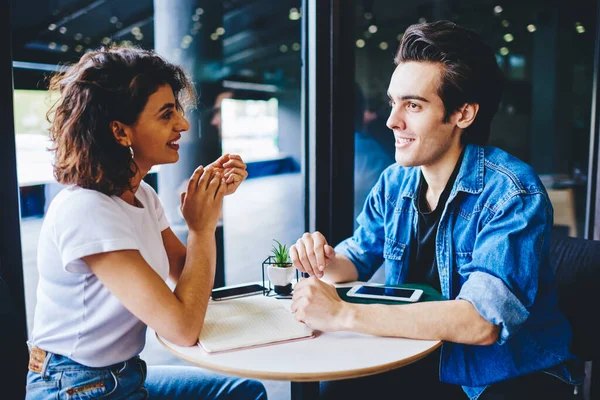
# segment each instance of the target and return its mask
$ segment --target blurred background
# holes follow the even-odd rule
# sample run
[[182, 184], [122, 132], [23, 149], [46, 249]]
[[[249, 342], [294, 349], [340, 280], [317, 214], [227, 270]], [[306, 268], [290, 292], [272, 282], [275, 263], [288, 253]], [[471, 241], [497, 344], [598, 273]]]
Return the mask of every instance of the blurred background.
[[[180, 163], [156, 168], [145, 178], [160, 195], [175, 233], [184, 241], [187, 233], [178, 209], [179, 188], [197, 165], [209, 163], [225, 152], [240, 154], [248, 164], [249, 178], [234, 195], [226, 198], [218, 234], [220, 275], [216, 284], [234, 284], [261, 279], [261, 262], [267, 257], [274, 239], [290, 246], [307, 228], [307, 195], [312, 181], [307, 178], [308, 169], [322, 160], [308, 157], [305, 99], [308, 92], [302, 62], [307, 46], [319, 39], [306, 33], [307, 19], [300, 0], [19, 0], [9, 0], [14, 88], [13, 92], [22, 256], [28, 329], [31, 329], [37, 280], [36, 251], [39, 229], [49, 202], [62, 187], [52, 177], [52, 154], [48, 152], [46, 113], [54, 95], [46, 90], [48, 76], [80, 58], [82, 54], [113, 43], [153, 50], [184, 67], [192, 76], [199, 94], [198, 108], [188, 114], [192, 129], [181, 139]], [[394, 161], [394, 138], [385, 124], [389, 111], [386, 90], [394, 68], [393, 57], [405, 29], [413, 23], [449, 19], [479, 32], [494, 50], [498, 64], [507, 76], [507, 87], [492, 126], [491, 145], [498, 146], [533, 166], [546, 186], [555, 210], [555, 230], [563, 236], [586, 236], [588, 197], [590, 162], [598, 157], [590, 141], [596, 111], [594, 85], [599, 75], [593, 59], [598, 56], [597, 29], [597, 0], [546, 1], [538, 0], [416, 0], [408, 3], [395, 0], [354, 0], [341, 5], [351, 7], [353, 37], [342, 38], [352, 45], [351, 57], [333, 61], [339, 72], [350, 66], [355, 76], [344, 83], [354, 95], [353, 105], [343, 110], [342, 117], [353, 121], [354, 130], [346, 132], [349, 143], [354, 143], [353, 161], [348, 161], [354, 184], [345, 200], [329, 207], [350, 207], [356, 217], [366, 196], [382, 170]], [[149, 363], [180, 363], [149, 338], [144, 356]], [[289, 398], [288, 387], [279, 382], [266, 382], [271, 398]], [[344, 100], [333, 97], [331, 103]]]

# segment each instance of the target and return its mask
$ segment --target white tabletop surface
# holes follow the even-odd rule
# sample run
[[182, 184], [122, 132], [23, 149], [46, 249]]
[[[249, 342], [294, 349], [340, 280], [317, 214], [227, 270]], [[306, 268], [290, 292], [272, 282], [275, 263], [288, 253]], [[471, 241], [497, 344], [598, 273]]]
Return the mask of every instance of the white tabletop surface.
[[[199, 346], [183, 347], [175, 345], [158, 336], [158, 339], [167, 349], [182, 359], [206, 369], [230, 375], [257, 379], [284, 380], [300, 382], [332, 380], [354, 378], [388, 371], [409, 364], [426, 356], [441, 345], [441, 341], [433, 340], [417, 340], [400, 338], [380, 337], [350, 332], [336, 332], [332, 333], [316, 332], [316, 338], [216, 354], [207, 354]], [[292, 300], [279, 300], [289, 302]]]

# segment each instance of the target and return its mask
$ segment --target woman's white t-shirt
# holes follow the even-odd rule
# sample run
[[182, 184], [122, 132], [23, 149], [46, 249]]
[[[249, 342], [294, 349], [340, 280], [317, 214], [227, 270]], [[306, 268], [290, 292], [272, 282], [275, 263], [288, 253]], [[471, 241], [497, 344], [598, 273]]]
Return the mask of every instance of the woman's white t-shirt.
[[144, 208], [134, 207], [116, 196], [109, 196], [93, 190], [71, 187], [62, 190], [53, 200], [46, 214], [41, 230], [38, 248], [38, 261], [39, 279], [33, 329], [30, 343], [46, 351], [66, 356], [81, 364], [93, 367], [102, 367], [126, 360], [140, 353], [145, 344], [146, 325], [124, 307], [121, 303], [100, 281], [81, 258], [89, 255], [120, 250], [139, 250], [144, 259], [165, 281], [168, 277], [169, 265], [161, 234], [168, 226], [164, 211], [156, 192], [143, 181], [135, 195]]

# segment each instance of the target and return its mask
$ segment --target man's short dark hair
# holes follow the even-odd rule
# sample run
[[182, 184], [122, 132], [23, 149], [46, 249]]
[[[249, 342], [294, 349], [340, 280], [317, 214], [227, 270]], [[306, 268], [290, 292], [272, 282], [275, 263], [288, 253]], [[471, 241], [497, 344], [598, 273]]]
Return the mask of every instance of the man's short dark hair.
[[485, 145], [489, 139], [491, 121], [499, 106], [504, 84], [504, 77], [498, 65], [493, 51], [482, 39], [478, 33], [449, 21], [439, 21], [412, 25], [405, 31], [394, 60], [395, 64], [412, 61], [438, 63], [442, 65], [443, 69], [438, 93], [444, 104], [445, 110], [444, 122], [448, 122], [450, 115], [466, 103], [479, 103], [479, 110], [475, 120], [463, 133], [461, 140], [462, 144], [470, 143]]

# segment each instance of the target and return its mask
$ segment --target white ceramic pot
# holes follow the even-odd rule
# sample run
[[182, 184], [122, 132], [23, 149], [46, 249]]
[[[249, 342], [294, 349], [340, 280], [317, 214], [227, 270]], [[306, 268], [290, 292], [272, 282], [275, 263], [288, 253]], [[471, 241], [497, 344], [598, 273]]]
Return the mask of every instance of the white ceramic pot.
[[269, 279], [273, 285], [278, 286], [285, 286], [291, 283], [294, 277], [295, 269], [293, 266], [287, 267], [280, 267], [269, 265], [267, 271]]

